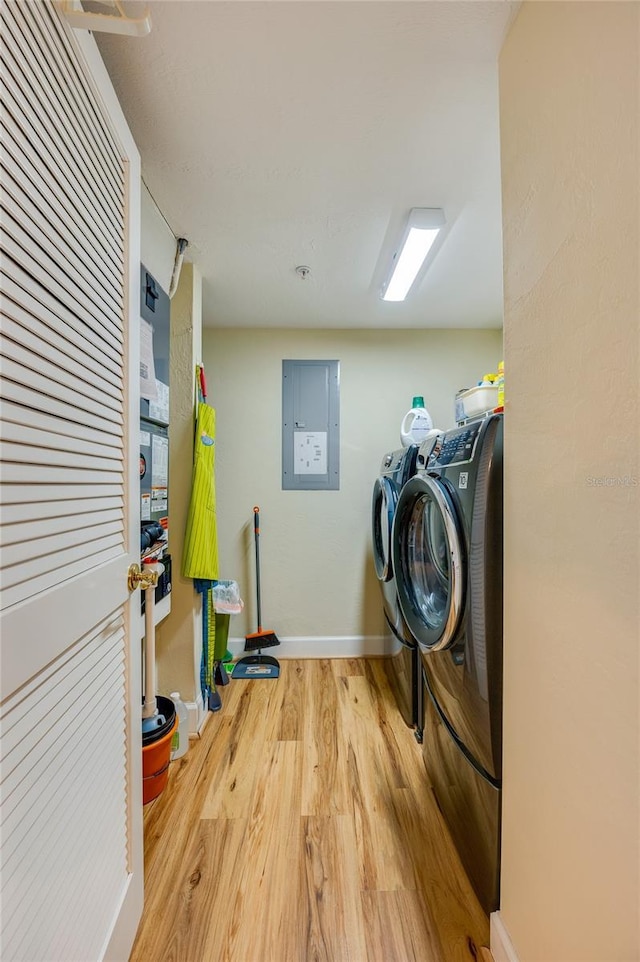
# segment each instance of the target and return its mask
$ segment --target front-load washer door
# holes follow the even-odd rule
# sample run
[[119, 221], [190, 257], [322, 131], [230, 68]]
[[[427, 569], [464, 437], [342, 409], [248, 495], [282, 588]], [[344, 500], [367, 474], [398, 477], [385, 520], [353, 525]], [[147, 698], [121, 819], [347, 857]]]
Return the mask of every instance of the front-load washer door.
[[419, 474], [407, 483], [400, 494], [396, 508], [392, 546], [392, 557], [400, 606], [408, 626], [423, 651], [435, 652], [449, 647], [455, 639], [463, 617], [465, 594], [465, 569], [464, 541], [454, 499], [447, 485], [440, 478], [426, 474]]
[[397, 489], [388, 477], [379, 477], [374, 484], [372, 502], [372, 538], [375, 569], [379, 582], [389, 582], [393, 576], [391, 536], [397, 501]]

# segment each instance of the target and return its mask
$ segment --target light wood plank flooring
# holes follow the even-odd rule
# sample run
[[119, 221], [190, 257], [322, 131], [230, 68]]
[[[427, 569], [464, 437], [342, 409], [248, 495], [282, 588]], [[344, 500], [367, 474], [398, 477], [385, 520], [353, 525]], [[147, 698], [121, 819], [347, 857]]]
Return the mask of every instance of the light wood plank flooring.
[[431, 792], [419, 746], [397, 712], [381, 660], [347, 660], [282, 661], [279, 680], [234, 680], [222, 689], [223, 709], [210, 716], [202, 735], [183, 758], [172, 763], [166, 792], [145, 808], [145, 909], [131, 962], [451, 962], [480, 962], [488, 939], [488, 922], [466, 879]]

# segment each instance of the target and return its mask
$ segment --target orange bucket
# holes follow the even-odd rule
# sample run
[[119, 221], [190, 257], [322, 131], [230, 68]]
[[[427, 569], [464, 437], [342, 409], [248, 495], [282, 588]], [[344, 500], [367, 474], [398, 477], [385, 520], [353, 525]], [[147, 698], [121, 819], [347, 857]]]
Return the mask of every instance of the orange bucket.
[[146, 804], [159, 796], [166, 786], [168, 779], [172, 737], [180, 719], [176, 713], [174, 723], [168, 732], [159, 739], [142, 748], [143, 762], [143, 804]]

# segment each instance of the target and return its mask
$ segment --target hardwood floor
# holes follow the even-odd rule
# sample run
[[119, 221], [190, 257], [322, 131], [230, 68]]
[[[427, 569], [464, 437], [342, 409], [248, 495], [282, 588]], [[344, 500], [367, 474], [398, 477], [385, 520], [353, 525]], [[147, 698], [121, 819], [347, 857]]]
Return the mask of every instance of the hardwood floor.
[[488, 923], [466, 879], [431, 792], [419, 747], [397, 710], [380, 660], [347, 660], [282, 661], [279, 680], [234, 680], [222, 690], [223, 709], [210, 717], [199, 740], [193, 741], [187, 754], [171, 765], [169, 784], [161, 796], [145, 808], [145, 910], [130, 962], [474, 962], [487, 957], [481, 947], [488, 945]]

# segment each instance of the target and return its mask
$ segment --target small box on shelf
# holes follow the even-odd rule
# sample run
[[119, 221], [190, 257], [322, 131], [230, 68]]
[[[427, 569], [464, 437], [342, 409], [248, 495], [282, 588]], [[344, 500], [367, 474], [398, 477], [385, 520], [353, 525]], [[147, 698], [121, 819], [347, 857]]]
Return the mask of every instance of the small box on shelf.
[[455, 400], [455, 421], [460, 423], [494, 410], [498, 403], [498, 387], [493, 385], [482, 385], [457, 393]]

